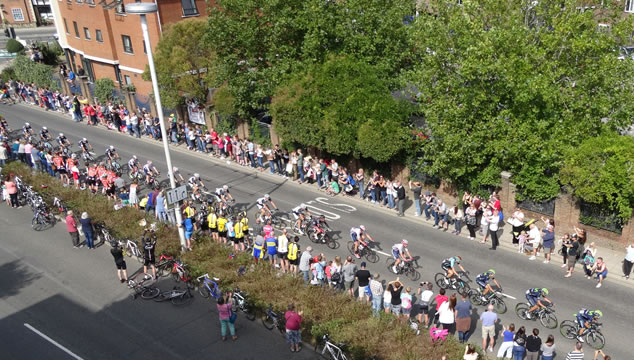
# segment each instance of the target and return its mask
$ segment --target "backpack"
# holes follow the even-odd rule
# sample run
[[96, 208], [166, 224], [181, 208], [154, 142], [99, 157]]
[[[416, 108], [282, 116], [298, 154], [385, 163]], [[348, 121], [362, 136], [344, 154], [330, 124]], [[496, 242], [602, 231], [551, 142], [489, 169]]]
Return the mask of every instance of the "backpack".
[[341, 280], [341, 276], [340, 272], [336, 272], [331, 275], [331, 282], [334, 283], [339, 283]]
[[406, 309], [410, 309], [412, 307], [412, 303], [410, 298], [408, 297], [403, 297], [402, 300], [403, 308]]

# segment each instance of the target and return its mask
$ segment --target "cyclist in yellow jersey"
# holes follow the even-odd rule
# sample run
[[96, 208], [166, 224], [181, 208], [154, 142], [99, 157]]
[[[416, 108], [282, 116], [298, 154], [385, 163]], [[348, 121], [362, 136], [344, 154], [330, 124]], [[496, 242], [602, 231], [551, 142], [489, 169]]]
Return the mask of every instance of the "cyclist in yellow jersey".
[[217, 242], [219, 242], [219, 239], [217, 225], [217, 217], [215, 209], [210, 207], [209, 210], [209, 214], [207, 219], [208, 221], [208, 226], [211, 233], [212, 239]]
[[235, 251], [245, 251], [244, 238], [243, 225], [240, 221], [236, 221], [234, 226], [235, 236], [235, 240], [234, 247]]
[[287, 257], [289, 261], [289, 272], [295, 274], [297, 273], [299, 260], [298, 256], [299, 252], [299, 247], [297, 243], [300, 237], [296, 236], [289, 242], [288, 247], [288, 253]]
[[249, 230], [249, 221], [247, 217], [246, 211], [244, 211], [238, 215], [238, 220], [242, 225], [242, 230], [244, 234], [244, 240], [246, 244], [245, 246], [248, 247], [250, 243]]
[[220, 242], [224, 243], [225, 245], [227, 242], [227, 232], [226, 225], [228, 221], [225, 216], [221, 213], [218, 215], [217, 222], [218, 234]]

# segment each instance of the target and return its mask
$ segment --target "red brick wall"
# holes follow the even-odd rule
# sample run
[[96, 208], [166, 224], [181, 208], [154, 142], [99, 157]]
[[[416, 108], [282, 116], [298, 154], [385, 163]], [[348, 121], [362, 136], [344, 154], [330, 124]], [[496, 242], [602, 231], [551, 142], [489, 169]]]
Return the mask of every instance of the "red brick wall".
[[[3, 18], [10, 24], [14, 26], [36, 26], [36, 19], [34, 14], [32, 8], [30, 0], [2, 0], [0, 2], [3, 6], [2, 10], [3, 14]], [[22, 10], [22, 14], [25, 19], [22, 21], [15, 21], [13, 15], [12, 10], [10, 10], [14, 8], [18, 8]]]
[[[195, 17], [206, 17], [208, 8], [206, 2], [200, 0], [196, 0], [196, 5], [199, 15], [193, 16], [184, 17], [182, 10], [182, 4], [180, 0], [163, 0], [158, 3], [159, 9], [159, 13], [161, 20], [161, 24], [168, 24], [177, 22], [186, 18]], [[214, 1], [210, 1], [211, 6], [215, 6]]]

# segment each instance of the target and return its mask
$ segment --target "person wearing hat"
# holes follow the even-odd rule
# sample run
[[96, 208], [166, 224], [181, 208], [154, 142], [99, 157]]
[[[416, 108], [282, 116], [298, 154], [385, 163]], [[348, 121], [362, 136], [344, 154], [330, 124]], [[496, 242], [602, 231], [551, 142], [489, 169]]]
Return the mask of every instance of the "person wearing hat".
[[65, 219], [67, 227], [67, 231], [69, 232], [74, 248], [79, 248], [84, 246], [80, 244], [80, 240], [76, 222], [73, 216], [73, 211], [69, 210]]
[[123, 254], [123, 250], [118, 242], [114, 242], [114, 245], [111, 250], [111, 253], [114, 259], [117, 270], [117, 274], [119, 279], [121, 283], [127, 282], [127, 267], [124, 258]]
[[94, 249], [94, 234], [92, 221], [89, 217], [87, 213], [88, 212], [83, 212], [81, 216], [80, 223], [86, 240], [86, 244], [89, 249]]

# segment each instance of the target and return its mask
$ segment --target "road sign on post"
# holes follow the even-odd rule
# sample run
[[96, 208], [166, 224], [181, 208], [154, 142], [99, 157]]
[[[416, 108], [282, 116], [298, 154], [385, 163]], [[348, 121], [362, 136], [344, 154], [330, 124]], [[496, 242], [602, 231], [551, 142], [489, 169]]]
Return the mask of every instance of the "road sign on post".
[[184, 185], [177, 188], [169, 190], [168, 189], [166, 193], [167, 195], [167, 203], [170, 205], [174, 204], [187, 198], [187, 187], [188, 186]]

